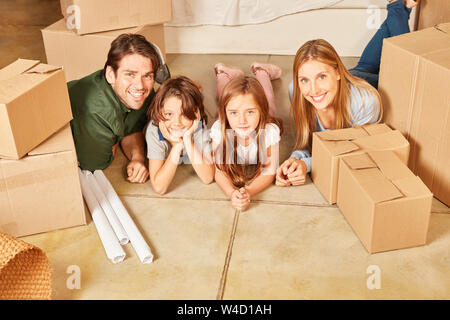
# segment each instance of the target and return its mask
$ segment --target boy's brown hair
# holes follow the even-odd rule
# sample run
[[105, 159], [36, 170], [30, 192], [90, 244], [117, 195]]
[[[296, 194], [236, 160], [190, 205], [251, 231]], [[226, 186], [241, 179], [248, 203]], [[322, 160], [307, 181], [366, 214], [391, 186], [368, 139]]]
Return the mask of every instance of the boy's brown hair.
[[160, 87], [152, 101], [147, 114], [149, 119], [152, 120], [154, 125], [158, 126], [160, 121], [166, 121], [163, 114], [163, 110], [164, 104], [169, 97], [176, 97], [180, 99], [182, 103], [182, 112], [185, 117], [191, 120], [197, 120], [197, 114], [199, 114], [202, 123], [207, 123], [207, 117], [203, 102], [203, 97], [197, 85], [190, 79], [184, 76], [179, 76], [166, 80]]

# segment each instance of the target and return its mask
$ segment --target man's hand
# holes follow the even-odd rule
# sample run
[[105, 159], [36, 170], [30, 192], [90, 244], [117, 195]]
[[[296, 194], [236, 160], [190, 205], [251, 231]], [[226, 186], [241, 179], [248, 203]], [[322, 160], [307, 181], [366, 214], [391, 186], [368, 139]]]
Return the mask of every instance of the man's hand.
[[287, 186], [291, 185], [295, 186], [304, 184], [306, 180], [307, 168], [306, 163], [302, 160], [298, 160], [294, 158], [290, 158], [284, 162], [277, 170], [276, 179], [276, 185], [281, 186]]
[[131, 160], [127, 166], [127, 172], [128, 178], [126, 179], [130, 182], [135, 183], [144, 183], [148, 180], [149, 176], [149, 172], [146, 166], [145, 165], [144, 161], [135, 160]]
[[241, 189], [237, 189], [231, 194], [231, 198], [232, 206], [236, 209], [240, 211], [245, 211], [248, 207], [250, 203], [250, 196], [248, 192], [245, 188], [239, 188]]

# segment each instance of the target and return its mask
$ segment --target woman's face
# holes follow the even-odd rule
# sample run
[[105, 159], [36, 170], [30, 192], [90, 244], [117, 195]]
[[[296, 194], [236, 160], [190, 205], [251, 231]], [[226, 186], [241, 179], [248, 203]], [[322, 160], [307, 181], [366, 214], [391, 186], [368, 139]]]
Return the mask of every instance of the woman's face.
[[316, 60], [309, 60], [301, 65], [298, 71], [298, 81], [300, 90], [303, 96], [318, 110], [323, 110], [331, 105], [332, 102], [337, 93], [338, 89], [339, 81], [341, 77], [337, 70], [331, 66]]
[[182, 108], [182, 101], [178, 98], [173, 96], [168, 98], [165, 102], [162, 110], [164, 118], [167, 119], [164, 123], [169, 133], [173, 138], [177, 139], [181, 138], [186, 131], [193, 125], [193, 121], [184, 116]]
[[239, 94], [231, 99], [228, 103], [226, 107], [226, 114], [230, 127], [240, 136], [247, 136], [257, 128], [260, 120], [260, 113], [258, 105], [254, 98], [252, 94]]

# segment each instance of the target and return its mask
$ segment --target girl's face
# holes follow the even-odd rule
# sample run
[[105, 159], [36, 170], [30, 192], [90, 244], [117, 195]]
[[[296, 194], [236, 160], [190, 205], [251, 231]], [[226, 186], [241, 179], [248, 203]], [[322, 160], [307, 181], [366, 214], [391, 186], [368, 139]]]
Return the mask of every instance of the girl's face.
[[331, 66], [316, 60], [309, 60], [300, 67], [298, 71], [298, 81], [300, 90], [303, 96], [318, 110], [322, 110], [330, 106], [337, 93], [340, 77], [340, 75], [335, 68]]
[[257, 128], [260, 120], [260, 113], [258, 105], [254, 98], [252, 94], [241, 94], [232, 98], [229, 102], [226, 107], [226, 115], [231, 128], [235, 131], [237, 135], [242, 136], [248, 136], [251, 132]]
[[165, 102], [162, 110], [164, 118], [167, 119], [164, 123], [169, 133], [173, 138], [177, 139], [181, 138], [186, 131], [191, 128], [193, 124], [193, 120], [188, 119], [183, 115], [182, 106], [182, 102], [178, 97], [173, 96], [168, 98]]

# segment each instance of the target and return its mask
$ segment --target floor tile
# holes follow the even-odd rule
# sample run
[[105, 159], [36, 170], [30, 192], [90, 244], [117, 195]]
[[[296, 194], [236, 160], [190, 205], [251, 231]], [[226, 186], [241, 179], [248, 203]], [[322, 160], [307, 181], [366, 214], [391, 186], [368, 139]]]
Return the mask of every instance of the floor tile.
[[[43, 249], [49, 257], [53, 270], [53, 299], [216, 299], [234, 218], [234, 212], [224, 203], [207, 201], [192, 201], [122, 197], [124, 204], [150, 246], [155, 257], [154, 263], [142, 265], [130, 244], [123, 246], [127, 256], [123, 263], [113, 264], [107, 258], [92, 220], [85, 226], [21, 238]], [[81, 271], [81, 290], [70, 290], [66, 288], [66, 281], [70, 275], [65, 272], [70, 265], [78, 265]], [[215, 208], [212, 210], [205, 210], [205, 208]]]
[[[223, 299], [429, 299], [448, 298], [450, 294], [450, 271], [448, 267], [450, 260], [450, 216], [443, 214], [433, 214], [431, 218], [428, 241], [426, 246], [369, 255], [338, 209], [332, 207], [328, 208], [258, 204], [239, 217]], [[369, 290], [366, 284], [371, 274], [367, 273], [368, 266], [377, 265], [381, 271], [381, 290]]]

